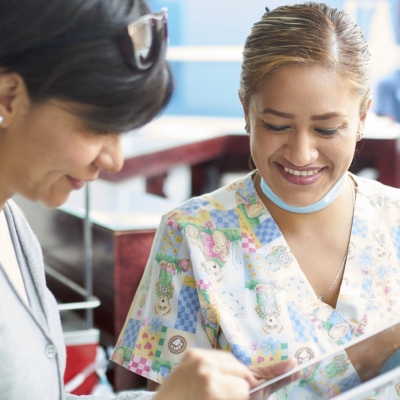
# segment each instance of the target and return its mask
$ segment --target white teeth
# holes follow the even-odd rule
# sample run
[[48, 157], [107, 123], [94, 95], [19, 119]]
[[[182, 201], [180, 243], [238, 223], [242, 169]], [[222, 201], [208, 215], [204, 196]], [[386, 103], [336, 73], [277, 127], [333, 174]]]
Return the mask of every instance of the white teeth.
[[284, 167], [285, 172], [287, 172], [293, 175], [298, 176], [311, 176], [317, 174], [320, 170], [301, 171], [291, 169]]

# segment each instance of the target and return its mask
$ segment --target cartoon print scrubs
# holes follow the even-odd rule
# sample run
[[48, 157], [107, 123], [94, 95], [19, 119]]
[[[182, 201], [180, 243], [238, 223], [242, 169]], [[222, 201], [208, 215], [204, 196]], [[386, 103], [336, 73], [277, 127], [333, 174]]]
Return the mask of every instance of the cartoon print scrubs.
[[[400, 317], [400, 275], [399, 270], [400, 248], [400, 190], [387, 187], [374, 181], [353, 176], [358, 188], [347, 262], [336, 309], [320, 301], [307, 280], [274, 220], [257, 195], [252, 173], [230, 185], [206, 195], [192, 199], [164, 216], [156, 235], [148, 263], [112, 357], [114, 361], [132, 371], [161, 384], [190, 347], [217, 348], [230, 351], [246, 365], [268, 365], [294, 356], [301, 364], [356, 337], [374, 330]], [[338, 393], [360, 381], [347, 355], [340, 354], [308, 370], [300, 381], [282, 389], [274, 396], [279, 399], [316, 399], [328, 393]], [[397, 390], [393, 384], [393, 393]]]

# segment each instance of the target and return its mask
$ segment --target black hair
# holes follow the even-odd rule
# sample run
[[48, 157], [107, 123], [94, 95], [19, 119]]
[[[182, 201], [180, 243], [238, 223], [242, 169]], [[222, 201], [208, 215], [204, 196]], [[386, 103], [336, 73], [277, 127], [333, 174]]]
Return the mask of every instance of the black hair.
[[[145, 71], [139, 71], [128, 65], [122, 57], [114, 38], [111, 33], [123, 28], [139, 17], [150, 12], [144, 0], [0, 0], [0, 68], [7, 72], [20, 74], [25, 83], [32, 103], [43, 103], [55, 99], [77, 104], [71, 111], [83, 119], [90, 128], [99, 133], [122, 133], [138, 128], [147, 123], [162, 111], [170, 99], [173, 91], [173, 78], [169, 67], [165, 59], [165, 45], [161, 38], [157, 59], [151, 68]], [[69, 43], [46, 45], [56, 38], [71, 35], [79, 35], [80, 32], [110, 32], [110, 34], [96, 38]]]

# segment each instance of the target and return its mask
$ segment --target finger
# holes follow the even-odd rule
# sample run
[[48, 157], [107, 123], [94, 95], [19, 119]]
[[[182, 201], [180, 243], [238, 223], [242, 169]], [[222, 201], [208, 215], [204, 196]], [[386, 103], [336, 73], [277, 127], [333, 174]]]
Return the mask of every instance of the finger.
[[[296, 359], [289, 359], [272, 365], [260, 366], [250, 366], [249, 368], [253, 373], [253, 375], [257, 380], [267, 380], [283, 374], [289, 371], [298, 365]], [[261, 383], [258, 381], [257, 384]]]
[[197, 367], [206, 368], [208, 367], [224, 373], [245, 379], [249, 384], [256, 380], [255, 379], [253, 373], [231, 353], [219, 350], [210, 350], [190, 349], [185, 355], [185, 360], [190, 364], [197, 364]]
[[220, 400], [245, 400], [249, 399], [249, 394], [250, 386], [246, 379], [238, 379], [238, 377], [233, 375], [227, 375], [222, 373], [214, 376], [212, 380], [212, 389], [201, 400], [213, 398]]
[[213, 355], [218, 354], [218, 357], [213, 360], [217, 362], [221, 372], [239, 377], [244, 379], [247, 381], [249, 388], [256, 386], [259, 382], [252, 372], [249, 367], [238, 361], [236, 357], [229, 353], [222, 351], [215, 352], [214, 350]]
[[257, 391], [250, 396], [250, 400], [265, 400], [270, 397], [269, 396], [277, 391], [283, 387], [284, 387], [300, 379], [301, 379], [302, 375], [301, 371], [299, 371], [295, 373], [270, 385], [269, 385], [264, 388]]
[[298, 380], [302, 377], [302, 373], [300, 371], [283, 379], [271, 385], [269, 394], [271, 394], [283, 387], [288, 385]]

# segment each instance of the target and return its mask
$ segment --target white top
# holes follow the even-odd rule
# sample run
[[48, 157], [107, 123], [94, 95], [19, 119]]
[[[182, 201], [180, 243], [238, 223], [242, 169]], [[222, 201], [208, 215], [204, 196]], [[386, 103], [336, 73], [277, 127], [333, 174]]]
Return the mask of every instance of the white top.
[[17, 292], [26, 304], [29, 304], [28, 298], [18, 263], [8, 227], [8, 225], [3, 211], [1, 209], [0, 214], [0, 262], [16, 290]]

